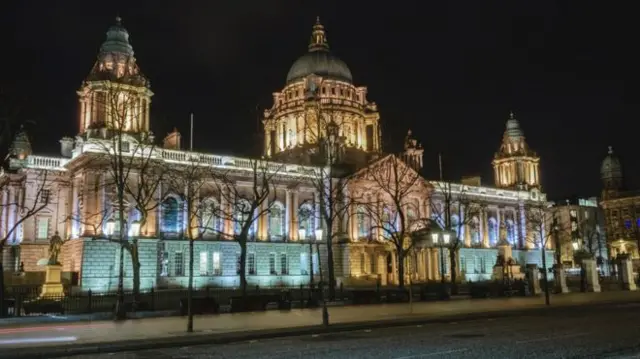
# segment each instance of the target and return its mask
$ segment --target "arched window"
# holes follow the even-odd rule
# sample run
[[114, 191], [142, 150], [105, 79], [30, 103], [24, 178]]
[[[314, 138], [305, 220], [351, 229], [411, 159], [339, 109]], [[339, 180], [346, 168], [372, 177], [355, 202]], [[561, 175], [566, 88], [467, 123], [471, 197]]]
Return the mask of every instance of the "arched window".
[[417, 216], [414, 209], [412, 208], [408, 208], [406, 212], [406, 222], [407, 229], [411, 231], [415, 230], [414, 225], [415, 225], [417, 220]]
[[179, 233], [181, 228], [180, 227], [180, 208], [178, 200], [174, 197], [168, 197], [163, 201], [161, 209], [162, 211], [162, 231], [170, 233]]
[[217, 201], [212, 198], [205, 198], [200, 205], [200, 214], [199, 212], [200, 228], [201, 226], [200, 232], [206, 235], [214, 235], [220, 233], [221, 229], [221, 221], [218, 214], [219, 207]]
[[439, 202], [434, 202], [433, 205], [431, 213], [431, 219], [435, 221], [439, 226], [443, 228], [445, 227], [445, 223], [444, 219], [445, 215], [443, 208], [443, 204]]
[[481, 244], [480, 226], [480, 222], [478, 216], [474, 216], [471, 222], [471, 240], [473, 244]]
[[[235, 206], [234, 212], [234, 234], [239, 235], [243, 227], [248, 221], [253, 221], [255, 215], [251, 211], [251, 205], [249, 201], [245, 199], [239, 199]], [[251, 237], [255, 232], [255, 223], [252, 223], [248, 233]]]
[[392, 215], [391, 211], [386, 205], [383, 209], [382, 220], [382, 228], [383, 226], [382, 235], [383, 239], [388, 240], [391, 236], [391, 235], [394, 231], [394, 226], [392, 220]]
[[368, 238], [370, 233], [369, 217], [368, 216], [366, 210], [364, 206], [358, 206], [356, 212], [356, 216], [357, 230], [358, 238]]
[[270, 236], [273, 238], [283, 237], [284, 233], [285, 216], [284, 207], [280, 202], [274, 202], [271, 206], [269, 213], [269, 227], [268, 231]]
[[315, 234], [314, 212], [313, 207], [310, 203], [305, 203], [300, 206], [298, 210], [298, 228], [305, 230], [305, 238], [300, 238], [301, 240], [308, 239], [312, 238]]
[[492, 217], [493, 218], [489, 218], [488, 225], [489, 242], [490, 246], [494, 246], [497, 245], [498, 241], [498, 228], [496, 219]]
[[456, 231], [458, 237], [459, 239], [461, 234], [460, 232], [461, 228], [460, 227], [460, 220], [458, 215], [456, 214], [452, 214], [451, 217], [450, 222], [451, 220], [451, 229], [455, 231]]
[[517, 245], [516, 244], [516, 234], [515, 225], [512, 219], [508, 219], [507, 218], [506, 223], [507, 241], [513, 246]]
[[[140, 221], [141, 217], [141, 213], [140, 212], [137, 208], [133, 207], [129, 209], [127, 217], [127, 224], [128, 236], [132, 237], [134, 235], [133, 230], [132, 232], [133, 226], [132, 225], [134, 221]], [[139, 232], [138, 235], [140, 234]]]

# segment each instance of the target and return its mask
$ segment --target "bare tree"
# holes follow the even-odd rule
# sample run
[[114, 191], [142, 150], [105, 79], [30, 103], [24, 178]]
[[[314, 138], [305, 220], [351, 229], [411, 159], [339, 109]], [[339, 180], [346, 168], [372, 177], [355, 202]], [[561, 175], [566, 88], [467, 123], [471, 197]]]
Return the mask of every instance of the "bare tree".
[[557, 217], [558, 208], [552, 206], [545, 202], [537, 202], [526, 206], [525, 213], [526, 223], [529, 234], [526, 239], [533, 247], [540, 250], [542, 264], [543, 284], [545, 295], [545, 304], [550, 306], [550, 295], [548, 281], [548, 269], [546, 251], [550, 241], [553, 241], [563, 229], [558, 222]]
[[411, 239], [411, 233], [427, 227], [428, 221], [426, 216], [420, 216], [425, 210], [420, 207], [419, 198], [424, 199], [429, 193], [429, 188], [420, 174], [400, 159], [394, 155], [388, 155], [366, 168], [365, 185], [370, 184], [370, 188], [377, 196], [369, 202], [367, 215], [372, 219], [372, 228], [376, 236], [380, 235], [385, 240], [392, 244], [397, 254], [397, 262], [399, 287], [403, 289], [405, 282], [405, 260], [417, 241]]
[[[452, 294], [457, 294], [458, 290], [457, 282], [457, 260], [460, 248], [464, 247], [465, 239], [461, 236], [467, 230], [477, 224], [475, 221], [480, 218], [486, 207], [486, 203], [478, 198], [473, 198], [468, 191], [468, 187], [464, 185], [455, 185], [455, 191], [451, 183], [441, 181], [431, 183], [434, 187], [430, 202], [432, 217], [447, 231], [455, 234], [448, 244], [450, 265], [451, 281], [451, 288]], [[439, 196], [442, 200], [436, 200]], [[441, 279], [444, 281], [444, 274]]]
[[219, 171], [212, 171], [213, 182], [216, 187], [221, 199], [221, 204], [215, 208], [215, 216], [225, 222], [230, 223], [232, 227], [222, 234], [238, 242], [240, 248], [239, 271], [242, 295], [245, 299], [247, 295], [246, 263], [247, 257], [247, 243], [257, 239], [259, 235], [256, 231], [257, 224], [260, 218], [270, 213], [277, 194], [277, 187], [284, 165], [264, 160], [247, 159], [243, 161], [247, 167], [245, 171], [235, 170]]
[[[88, 128], [86, 141], [98, 148], [91, 155], [92, 166], [103, 173], [103, 180], [100, 186], [106, 190], [110, 202], [107, 207], [98, 209], [95, 220], [90, 221], [86, 218], [82, 219], [83, 223], [92, 222], [94, 229], [93, 236], [100, 234], [105, 223], [110, 223], [112, 228], [108, 228], [107, 239], [120, 245], [119, 257], [118, 294], [115, 315], [116, 319], [123, 319], [126, 315], [124, 307], [124, 250], [129, 253], [132, 261], [134, 298], [138, 298], [140, 285], [140, 264], [138, 256], [138, 233], [130, 233], [135, 220], [136, 229], [145, 227], [149, 212], [157, 207], [160, 199], [157, 193], [164, 173], [161, 162], [154, 159], [155, 148], [147, 134], [142, 132], [144, 119], [140, 98], [145, 95], [146, 88], [135, 87], [124, 83], [105, 81], [88, 89], [96, 101], [98, 110]], [[72, 216], [80, 217], [78, 213]]]
[[208, 169], [200, 164], [200, 155], [190, 152], [187, 159], [188, 163], [185, 165], [177, 165], [172, 168], [168, 177], [169, 191], [173, 194], [178, 196], [182, 205], [182, 213], [186, 213], [185, 235], [189, 242], [189, 260], [188, 279], [187, 312], [188, 316], [187, 327], [187, 332], [193, 332], [193, 313], [192, 309], [194, 269], [194, 243], [196, 239], [201, 238], [202, 228], [209, 223], [202, 220], [204, 213], [210, 213], [211, 209], [202, 207], [206, 204], [200, 201], [201, 197], [201, 191], [212, 178]]
[[[11, 223], [6, 223], [0, 220], [0, 317], [7, 316], [4, 297], [5, 291], [3, 253], [7, 245], [12, 243], [19, 228], [25, 221], [36, 216], [41, 211], [47, 207], [52, 200], [50, 193], [52, 187], [57, 180], [54, 175], [45, 170], [19, 170], [24, 173], [11, 174], [7, 173], [0, 166], [0, 194], [4, 193], [6, 199], [4, 202], [0, 201], [0, 213], [5, 218], [4, 213], [12, 213], [16, 215], [16, 220]], [[18, 192], [10, 191], [10, 187], [14, 185], [13, 181], [18, 177], [20, 182], [25, 181], [30, 172], [35, 174], [33, 192], [29, 190], [29, 186], [22, 186]]]

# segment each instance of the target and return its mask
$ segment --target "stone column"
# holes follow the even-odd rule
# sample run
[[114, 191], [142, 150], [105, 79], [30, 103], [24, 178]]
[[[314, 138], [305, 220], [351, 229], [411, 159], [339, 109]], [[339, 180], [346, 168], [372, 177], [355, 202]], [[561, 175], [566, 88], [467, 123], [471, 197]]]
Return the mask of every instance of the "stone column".
[[555, 292], [558, 293], [567, 293], [570, 291], [569, 290], [566, 283], [566, 275], [563, 264], [555, 264], [554, 267], [554, 280]]
[[593, 259], [583, 259], [583, 265], [585, 269], [585, 273], [587, 286], [587, 292], [600, 292], [601, 288], [599, 282], [599, 278], [597, 270], [596, 261]]
[[315, 230], [321, 226], [322, 220], [320, 204], [320, 195], [317, 191], [313, 193], [314, 201], [314, 210], [315, 214], [314, 217], [315, 217], [313, 222], [315, 227], [316, 228], [312, 228], [310, 234], [311, 232], [314, 237], [315, 235]]
[[291, 215], [292, 219], [291, 224], [291, 230], [293, 233], [290, 237], [295, 240], [299, 240], [299, 236], [298, 232], [299, 226], [298, 214], [299, 208], [299, 194], [298, 190], [292, 192], [292, 202]]
[[632, 260], [627, 256], [626, 256], [620, 260], [620, 272], [623, 285], [623, 289], [631, 291], [637, 290], [637, 287], [635, 283], [633, 272]]
[[285, 222], [284, 237], [289, 239], [293, 239], [293, 234], [291, 231], [291, 212], [292, 206], [291, 191], [290, 189], [285, 189]]
[[538, 268], [536, 264], [526, 264], [526, 274], [530, 292], [531, 295], [538, 295], [542, 292], [540, 286], [539, 276], [539, 272]]
[[489, 242], [488, 221], [488, 215], [487, 213], [484, 209], [482, 212], [482, 228], [483, 238], [482, 242], [484, 247], [487, 248], [489, 247]]
[[466, 247], [470, 247], [471, 245], [471, 230], [469, 222], [464, 225], [464, 244]]

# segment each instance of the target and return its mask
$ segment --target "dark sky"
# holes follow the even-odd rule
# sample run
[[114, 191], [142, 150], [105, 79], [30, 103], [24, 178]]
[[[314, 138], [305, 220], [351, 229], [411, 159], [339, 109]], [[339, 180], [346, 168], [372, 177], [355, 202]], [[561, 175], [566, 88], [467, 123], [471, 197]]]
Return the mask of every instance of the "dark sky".
[[436, 177], [438, 151], [443, 153], [447, 178], [458, 179], [463, 175], [481, 174], [486, 185], [493, 182], [490, 160], [499, 146], [509, 111], [515, 111], [531, 147], [541, 155], [544, 190], [553, 198], [600, 194], [599, 166], [610, 143], [623, 158], [629, 187], [640, 187], [640, 169], [632, 167], [636, 150], [639, 113], [637, 83], [638, 28], [633, 9], [606, 2], [525, 1], [287, 1], [281, 0], [187, 1], [20, 1], [0, 6], [0, 29], [4, 38], [0, 52], [0, 87], [21, 100], [22, 115], [38, 122], [31, 132], [37, 151], [57, 151], [59, 137], [77, 134], [76, 91], [93, 64], [97, 51], [117, 13], [122, 17], [142, 70], [152, 81], [152, 128], [160, 139], [175, 125], [187, 139], [189, 111], [195, 112], [195, 148], [220, 153], [244, 153], [253, 148], [257, 107], [271, 107], [271, 93], [282, 89], [289, 67], [306, 49], [315, 16], [320, 14], [332, 51], [349, 65], [357, 85], [369, 86], [369, 98], [380, 108], [386, 147], [393, 149], [400, 144], [409, 127], [424, 144], [426, 173]]

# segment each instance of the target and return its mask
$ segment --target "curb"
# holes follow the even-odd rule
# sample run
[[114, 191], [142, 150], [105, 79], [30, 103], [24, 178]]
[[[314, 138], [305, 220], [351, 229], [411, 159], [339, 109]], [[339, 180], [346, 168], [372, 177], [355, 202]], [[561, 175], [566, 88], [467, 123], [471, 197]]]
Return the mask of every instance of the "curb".
[[19, 353], [0, 353], [0, 359], [38, 359], [62, 357], [78, 355], [86, 355], [178, 347], [183, 346], [206, 345], [219, 345], [254, 340], [274, 339], [284, 337], [346, 332], [358, 330], [398, 327], [414, 325], [470, 321], [493, 318], [501, 318], [535, 314], [552, 315], [558, 311], [577, 310], [586, 310], [618, 304], [638, 303], [634, 300], [623, 301], [617, 300], [587, 304], [583, 304], [533, 308], [504, 311], [500, 312], [496, 311], [451, 315], [436, 318], [424, 316], [420, 317], [388, 320], [372, 322], [357, 322], [331, 325], [327, 327], [320, 325], [277, 329], [259, 330], [248, 332], [214, 333], [206, 331], [169, 337], [130, 340], [126, 341], [63, 345], [46, 347], [6, 348]]

